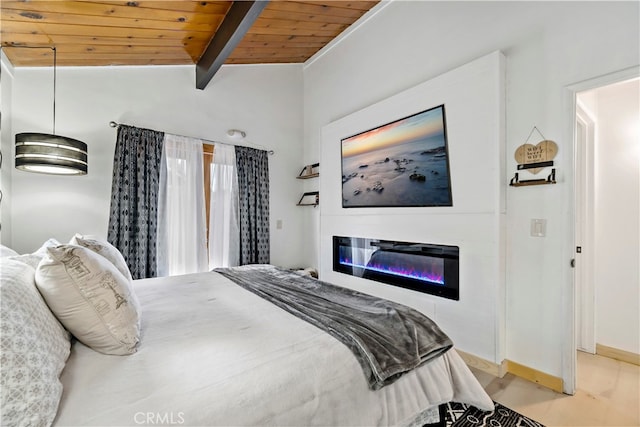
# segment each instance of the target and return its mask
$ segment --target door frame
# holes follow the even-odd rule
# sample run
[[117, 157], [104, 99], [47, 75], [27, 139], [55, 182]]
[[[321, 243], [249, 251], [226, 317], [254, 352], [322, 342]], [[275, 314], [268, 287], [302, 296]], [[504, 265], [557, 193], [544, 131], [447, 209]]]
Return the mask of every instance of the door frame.
[[564, 205], [566, 233], [563, 248], [563, 256], [566, 261], [564, 269], [564, 276], [562, 292], [562, 323], [563, 327], [562, 336], [562, 370], [563, 392], [571, 395], [575, 394], [576, 386], [577, 349], [576, 344], [576, 303], [575, 270], [570, 263], [576, 256], [576, 185], [575, 181], [576, 167], [576, 131], [577, 93], [640, 77], [640, 66], [634, 66], [618, 71], [589, 79], [566, 86], [564, 90], [564, 140], [570, 142], [571, 147], [568, 164], [571, 168], [566, 175], [567, 192]]

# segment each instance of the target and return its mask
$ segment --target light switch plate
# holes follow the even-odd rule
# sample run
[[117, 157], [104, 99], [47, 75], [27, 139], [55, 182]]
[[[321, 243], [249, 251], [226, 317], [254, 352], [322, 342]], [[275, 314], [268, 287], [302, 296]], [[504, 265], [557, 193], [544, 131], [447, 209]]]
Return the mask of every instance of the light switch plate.
[[546, 219], [531, 219], [531, 223], [530, 234], [533, 237], [545, 237], [546, 235]]

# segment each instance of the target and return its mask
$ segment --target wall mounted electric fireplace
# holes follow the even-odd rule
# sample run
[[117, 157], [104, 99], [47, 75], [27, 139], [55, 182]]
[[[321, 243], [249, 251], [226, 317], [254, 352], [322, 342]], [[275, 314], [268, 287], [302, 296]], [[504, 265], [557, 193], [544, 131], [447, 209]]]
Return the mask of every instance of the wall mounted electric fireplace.
[[364, 238], [333, 236], [333, 270], [339, 272], [392, 285], [398, 286], [454, 300], [459, 300], [459, 248], [455, 246], [393, 241]]

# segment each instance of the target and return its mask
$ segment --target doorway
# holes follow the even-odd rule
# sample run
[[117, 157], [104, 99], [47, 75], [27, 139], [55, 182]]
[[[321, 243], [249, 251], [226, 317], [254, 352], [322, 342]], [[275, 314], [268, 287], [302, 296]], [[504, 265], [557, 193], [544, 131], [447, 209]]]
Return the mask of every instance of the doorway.
[[[571, 136], [574, 142], [573, 159], [574, 172], [572, 185], [573, 199], [569, 201], [574, 220], [574, 228], [569, 242], [573, 268], [569, 272], [570, 279], [565, 291], [566, 339], [563, 345], [563, 376], [565, 393], [573, 394], [576, 388], [577, 350], [596, 353], [596, 343], [600, 340], [636, 347], [634, 343], [626, 344], [624, 335], [629, 323], [629, 314], [625, 323], [621, 319], [624, 315], [612, 301], [614, 296], [633, 299], [638, 292], [638, 271], [632, 271], [628, 277], [603, 277], [604, 272], [613, 276], [628, 269], [619, 266], [638, 265], [639, 216], [638, 189], [640, 162], [640, 128], [638, 106], [640, 67], [633, 68], [584, 82], [568, 87], [568, 98], [571, 109]], [[629, 115], [634, 123], [620, 123], [620, 100], [629, 96], [636, 111]], [[620, 282], [635, 283], [635, 288], [620, 289]], [[603, 291], [601, 283], [607, 283], [611, 289]], [[623, 181], [625, 172], [632, 178], [628, 181]], [[621, 136], [619, 131], [624, 128], [627, 134]], [[621, 137], [626, 145], [620, 145]]]

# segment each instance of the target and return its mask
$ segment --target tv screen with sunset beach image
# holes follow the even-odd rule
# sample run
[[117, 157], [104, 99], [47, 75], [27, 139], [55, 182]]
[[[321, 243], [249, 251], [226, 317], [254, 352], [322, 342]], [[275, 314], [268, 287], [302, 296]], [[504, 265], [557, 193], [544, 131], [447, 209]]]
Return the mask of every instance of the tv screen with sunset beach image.
[[452, 206], [451, 186], [444, 104], [375, 128], [346, 138], [341, 140], [342, 170], [342, 204], [343, 208], [362, 207], [409, 207]]

